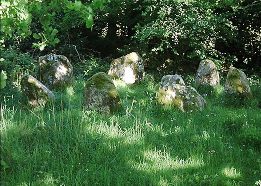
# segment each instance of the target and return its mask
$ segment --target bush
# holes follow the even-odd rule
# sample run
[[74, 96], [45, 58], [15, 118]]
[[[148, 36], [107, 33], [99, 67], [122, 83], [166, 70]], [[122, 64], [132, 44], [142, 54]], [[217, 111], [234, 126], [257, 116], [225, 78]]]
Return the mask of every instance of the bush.
[[76, 74], [85, 78], [86, 79], [90, 78], [90, 77], [99, 72], [108, 72], [110, 63], [108, 61], [100, 59], [101, 58], [96, 58], [93, 56], [91, 56], [86, 59], [83, 60], [79, 63], [75, 64], [74, 69], [76, 69], [75, 74]]
[[6, 72], [7, 76], [6, 85], [7, 86], [2, 89], [0, 89], [0, 98], [5, 97], [5, 99], [1, 99], [1, 103], [5, 101], [9, 102], [13, 102], [14, 100], [19, 99], [19, 101], [21, 97], [20, 88], [20, 81], [23, 75], [28, 74], [28, 73], [33, 74], [35, 70], [35, 62], [29, 54], [25, 53], [21, 53], [16, 50], [12, 49], [8, 49], [0, 52], [3, 54], [1, 56], [0, 69]]
[[1, 8], [0, 12], [1, 18], [1, 26], [2, 44], [8, 41], [12, 44], [20, 44], [25, 38], [29, 38], [34, 41], [33, 46], [42, 50], [47, 46], [55, 47], [60, 41], [58, 37], [58, 32], [68, 32], [72, 28], [76, 27], [83, 24], [88, 28], [91, 28], [93, 25], [93, 18], [94, 12], [98, 9], [103, 7], [107, 0], [95, 0], [90, 3], [90, 1], [84, 2], [78, 0], [73, 2], [65, 0], [55, 0], [51, 1], [49, 0], [45, 1], [33, 0], [29, 1], [23, 0], [4, 0], [1, 4]]
[[168, 59], [173, 60], [170, 65], [183, 65], [188, 61], [192, 62], [192, 65], [196, 65], [198, 60], [206, 58], [207, 56], [218, 57], [218, 52], [215, 48], [215, 42], [218, 37], [220, 37], [219, 33], [220, 27], [224, 27], [221, 29], [226, 29], [227, 34], [232, 34], [233, 28], [230, 22], [222, 16], [215, 15], [213, 11], [216, 7], [207, 2], [203, 2], [193, 1], [194, 2], [171, 0], [166, 1], [164, 0], [157, 1], [147, 0], [145, 2], [145, 10], [143, 13], [143, 20], [137, 27], [137, 31], [135, 38], [140, 44], [144, 44], [144, 48], [150, 52], [149, 54], [153, 56], [157, 55], [162, 60], [158, 60], [158, 64], [153, 64], [158, 66]]
[[0, 52], [3, 54], [1, 56], [0, 69], [6, 71], [8, 78], [8, 82], [14, 82], [18, 80], [26, 73], [30, 73], [34, 72], [35, 68], [35, 62], [31, 56], [27, 53], [20, 53], [19, 51], [10, 48], [10, 49], [5, 50]]

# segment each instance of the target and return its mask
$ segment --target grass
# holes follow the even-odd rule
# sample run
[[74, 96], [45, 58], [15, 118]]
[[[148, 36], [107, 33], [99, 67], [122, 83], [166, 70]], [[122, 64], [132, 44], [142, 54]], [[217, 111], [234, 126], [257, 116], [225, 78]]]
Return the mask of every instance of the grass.
[[[208, 106], [203, 112], [183, 113], [175, 109], [165, 110], [155, 103], [155, 90], [156, 84], [150, 79], [140, 85], [125, 86], [119, 82], [116, 82], [123, 105], [119, 112], [109, 116], [102, 115], [95, 112], [82, 109], [83, 80], [78, 80], [73, 88], [62, 94], [57, 102], [41, 109], [32, 110], [22, 107], [1, 105], [0, 131], [1, 135], [1, 185], [110, 185], [255, 185], [261, 178], [261, 111], [255, 99], [252, 104], [231, 107], [226, 105], [222, 96], [215, 96], [207, 98]], [[257, 85], [253, 87], [256, 96], [261, 93], [261, 87]]]

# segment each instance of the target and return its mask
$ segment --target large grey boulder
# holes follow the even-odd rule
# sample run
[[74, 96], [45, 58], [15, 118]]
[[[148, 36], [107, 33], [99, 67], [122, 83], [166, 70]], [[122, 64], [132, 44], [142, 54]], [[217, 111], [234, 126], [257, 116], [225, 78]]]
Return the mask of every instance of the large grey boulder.
[[43, 105], [45, 105], [47, 101], [56, 99], [55, 98], [55, 96], [52, 91], [51, 91], [44, 85], [39, 81], [37, 79], [30, 75], [27, 75], [22, 78], [21, 83], [22, 90], [26, 97], [27, 97], [28, 103], [31, 107], [45, 106]]
[[120, 100], [118, 92], [110, 76], [103, 72], [101, 72], [94, 75], [86, 81], [85, 85], [84, 96], [84, 105], [86, 109], [93, 110], [106, 114], [108, 114], [118, 110], [121, 104], [120, 105]]
[[48, 87], [48, 88], [53, 89], [60, 89], [64, 88], [68, 86], [72, 83], [73, 79], [73, 68], [68, 58], [62, 55], [50, 54], [47, 55], [39, 57], [39, 73], [40, 81]]
[[126, 83], [127, 84], [132, 84], [136, 82], [138, 82], [142, 80], [144, 75], [144, 66], [142, 58], [140, 57], [138, 53], [134, 52], [130, 53], [125, 56], [123, 56], [112, 61], [108, 74], [114, 78], [116, 79], [120, 79]]
[[[167, 78], [171, 76], [164, 76], [161, 81], [159, 89], [157, 93], [157, 101], [165, 107], [176, 107], [180, 109], [181, 111], [185, 112], [197, 110], [203, 110], [204, 107], [206, 103], [205, 99], [196, 91], [196, 89], [190, 86], [186, 86], [183, 80], [180, 80], [181, 76], [175, 75], [171, 77], [178, 77], [179, 81], [171, 81], [175, 78]], [[166, 80], [169, 79], [169, 82]]]
[[176, 75], [166, 75], [162, 77], [160, 84], [161, 87], [167, 87], [177, 85], [175, 84], [185, 85], [185, 83], [183, 79], [180, 75], [174, 74]]
[[197, 87], [202, 86], [207, 86], [214, 87], [220, 84], [220, 80], [219, 73], [215, 64], [212, 60], [206, 59], [200, 62], [196, 75], [195, 79], [195, 83]]
[[227, 75], [226, 81], [225, 84], [225, 93], [230, 94], [240, 95], [244, 97], [248, 97], [252, 96], [251, 90], [250, 87], [249, 82], [245, 73], [242, 71], [236, 68], [231, 66]]

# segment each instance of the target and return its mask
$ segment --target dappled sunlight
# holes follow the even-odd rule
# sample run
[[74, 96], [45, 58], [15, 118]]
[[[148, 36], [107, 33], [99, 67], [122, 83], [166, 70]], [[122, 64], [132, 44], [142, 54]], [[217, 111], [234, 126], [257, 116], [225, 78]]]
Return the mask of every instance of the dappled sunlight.
[[42, 184], [51, 185], [53, 184], [54, 186], [56, 182], [57, 184], [59, 181], [58, 180], [54, 178], [52, 174], [46, 174], [45, 176], [41, 181]]
[[154, 133], [158, 134], [163, 137], [172, 134], [172, 131], [170, 131], [168, 132], [163, 130], [163, 125], [154, 125], [151, 123], [147, 121], [145, 127], [146, 125], [146, 130], [149, 131], [153, 132]]
[[[165, 125], [163, 124], [155, 124], [155, 123], [153, 124], [150, 122], [146, 120], [145, 125], [146, 131], [151, 132], [152, 132], [161, 136], [161, 137], [165, 137], [171, 135], [179, 135], [186, 131], [185, 130], [183, 127], [178, 126], [174, 126], [168, 129], [169, 130], [164, 130], [163, 126]], [[170, 122], [173, 122], [173, 119], [171, 119]]]
[[7, 134], [8, 130], [12, 129], [14, 126], [14, 121], [13, 123], [15, 112], [16, 112], [13, 106], [13, 108], [7, 108], [6, 106], [2, 105], [0, 105], [0, 132], [1, 136], [5, 136]]
[[68, 73], [68, 69], [64, 64], [60, 64], [57, 68], [57, 71], [55, 72], [55, 76], [58, 80], [62, 80], [67, 73]]
[[124, 82], [126, 82], [128, 84], [133, 84], [135, 81], [135, 75], [132, 68], [130, 67], [126, 67], [125, 66], [124, 71], [125, 72], [122, 78]]
[[12, 2], [4, 0], [1, 2], [0, 9], [0, 15], [4, 14], [2, 13], [10, 9], [11, 8], [15, 7], [15, 8], [20, 10], [18, 11], [17, 12], [17, 16], [19, 20], [28, 20], [30, 18], [30, 14], [28, 12], [27, 7], [23, 5], [23, 1], [21, 4], [19, 1], [20, 0], [15, 0]]
[[190, 168], [199, 168], [203, 166], [204, 166], [204, 164], [203, 160], [195, 157], [190, 157], [186, 159], [181, 159], [177, 157], [173, 159], [168, 152], [164, 151], [156, 150], [157, 149], [153, 150], [150, 150], [144, 151], [143, 156], [144, 160], [142, 161], [143, 162], [137, 163], [133, 161], [129, 161], [130, 165], [134, 168], [138, 170], [146, 171], [147, 172], [151, 172], [169, 170], [183, 169]]
[[86, 131], [91, 134], [96, 135], [98, 134], [110, 140], [111, 139], [116, 139], [121, 141], [122, 143], [127, 144], [135, 144], [142, 143], [144, 138], [143, 134], [138, 126], [132, 128], [128, 130], [123, 130], [118, 123], [110, 124], [109, 124], [105, 122], [104, 123], [88, 125], [86, 128]]
[[209, 141], [211, 137], [211, 136], [208, 131], [204, 131], [206, 130], [202, 131], [202, 133], [201, 134], [197, 134], [192, 137], [193, 140], [196, 141], [200, 141], [198, 142], [203, 141]]
[[53, 0], [2, 0], [0, 4], [0, 28], [1, 32], [0, 49], [0, 185], [37, 186], [72, 185], [159, 186], [257, 185], [261, 186], [261, 68], [260, 64], [261, 54], [261, 25], [260, 16], [261, 0], [220, 0], [216, 1], [184, 0]]
[[168, 180], [166, 180], [162, 178], [161, 178], [158, 184], [160, 186], [168, 186], [169, 184]]
[[117, 89], [118, 88], [126, 88], [127, 86], [127, 84], [123, 81], [119, 79], [114, 79], [113, 82]]
[[74, 87], [68, 87], [66, 88], [66, 92], [69, 96], [73, 96], [75, 93], [74, 89], [72, 88]]
[[222, 171], [222, 173], [225, 177], [233, 179], [237, 179], [241, 177], [241, 172], [235, 168], [233, 167], [225, 167]]
[[175, 126], [174, 129], [174, 133], [178, 134], [182, 134], [180, 133], [184, 132], [184, 128], [183, 130], [180, 126]]
[[18, 185], [22, 186], [35, 185], [44, 185], [53, 186], [58, 185], [56, 184], [60, 182], [59, 180], [54, 178], [52, 174], [48, 173], [46, 173], [43, 177], [43, 178], [36, 181], [32, 183], [28, 183], [24, 182]]
[[114, 79], [113, 82], [116, 88], [119, 92], [121, 94], [125, 96], [126, 96], [126, 92], [127, 94], [127, 95], [136, 93], [134, 91], [134, 90], [129, 87], [125, 82], [119, 79]]

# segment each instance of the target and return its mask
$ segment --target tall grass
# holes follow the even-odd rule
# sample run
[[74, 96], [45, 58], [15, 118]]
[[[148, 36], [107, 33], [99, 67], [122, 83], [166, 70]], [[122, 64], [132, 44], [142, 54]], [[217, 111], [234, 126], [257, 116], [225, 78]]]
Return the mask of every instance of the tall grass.
[[[183, 113], [175, 109], [164, 110], [155, 102], [155, 91], [156, 83], [150, 79], [139, 85], [129, 86], [116, 82], [122, 102], [122, 109], [114, 115], [107, 116], [91, 111], [83, 110], [82, 105], [83, 80], [78, 80], [74, 87], [61, 95], [58, 101], [51, 103], [45, 108], [34, 110], [30, 110], [23, 107], [1, 105], [1, 118], [0, 122], [1, 142], [1, 185], [149, 185], [253, 185], [261, 179], [261, 111], [257, 103], [261, 97], [258, 97], [248, 105], [230, 107], [225, 104], [222, 96], [215, 96], [207, 98], [207, 108], [201, 112]], [[261, 94], [261, 87], [257, 85], [253, 88], [256, 95]]]

